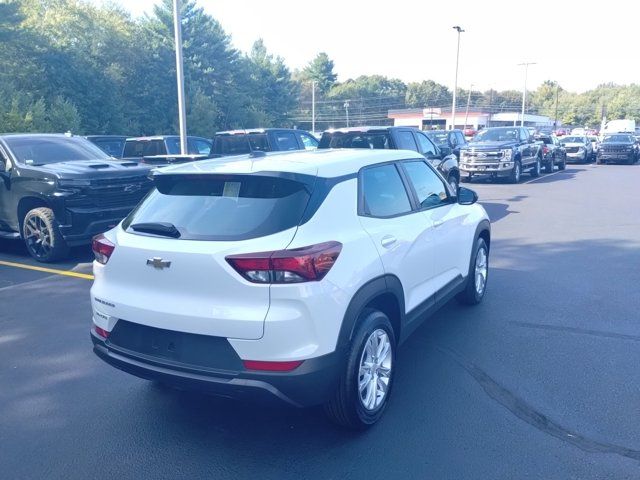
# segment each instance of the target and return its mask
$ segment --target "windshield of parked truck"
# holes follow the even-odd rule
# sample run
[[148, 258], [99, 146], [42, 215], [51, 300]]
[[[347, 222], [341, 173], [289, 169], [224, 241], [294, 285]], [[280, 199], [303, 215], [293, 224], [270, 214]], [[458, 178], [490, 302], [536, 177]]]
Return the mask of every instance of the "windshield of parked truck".
[[28, 165], [42, 165], [61, 162], [95, 160], [109, 160], [111, 157], [94, 144], [87, 140], [79, 137], [53, 136], [40, 137], [34, 136], [9, 136], [4, 138], [6, 143], [18, 162]]
[[519, 132], [517, 128], [490, 128], [482, 131], [473, 137], [472, 142], [500, 141], [517, 141], [519, 137]]
[[448, 134], [445, 132], [437, 131], [439, 132], [427, 131], [425, 132], [427, 135], [436, 145], [441, 146], [447, 146], [448, 144]]
[[634, 141], [632, 136], [628, 135], [612, 135], [608, 136], [604, 136], [603, 143], [633, 143]]

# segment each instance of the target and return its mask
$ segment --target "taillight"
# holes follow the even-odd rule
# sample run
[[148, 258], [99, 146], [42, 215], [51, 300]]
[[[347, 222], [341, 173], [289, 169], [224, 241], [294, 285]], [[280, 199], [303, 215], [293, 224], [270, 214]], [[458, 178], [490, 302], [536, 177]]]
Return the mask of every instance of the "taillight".
[[96, 325], [94, 325], [94, 329], [95, 331], [98, 335], [99, 336], [105, 339], [107, 339], [109, 336], [109, 332]]
[[250, 282], [257, 283], [297, 283], [321, 280], [331, 269], [339, 255], [342, 247], [341, 243], [332, 241], [295, 249], [226, 256], [226, 260], [237, 272]]
[[94, 237], [92, 241], [92, 248], [96, 261], [102, 264], [106, 264], [107, 263], [115, 248], [115, 245], [110, 241], [102, 234], [101, 234]]
[[544, 146], [543, 149], [543, 153], [546, 154], [549, 152], [549, 148], [546, 146]]
[[260, 361], [244, 360], [243, 363], [244, 367], [248, 370], [266, 371], [279, 372], [286, 372], [291, 371], [295, 369], [300, 366], [303, 362], [302, 360], [296, 361]]

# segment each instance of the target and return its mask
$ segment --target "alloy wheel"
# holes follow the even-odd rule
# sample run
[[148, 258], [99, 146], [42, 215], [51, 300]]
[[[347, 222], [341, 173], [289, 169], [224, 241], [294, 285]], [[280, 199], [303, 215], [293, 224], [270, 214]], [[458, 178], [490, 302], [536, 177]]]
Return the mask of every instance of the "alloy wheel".
[[358, 379], [358, 387], [359, 397], [362, 405], [367, 411], [372, 411], [379, 407], [384, 401], [387, 395], [391, 377], [392, 365], [392, 346], [388, 334], [382, 329], [376, 329], [367, 339], [361, 356]]
[[38, 258], [43, 258], [48, 256], [52, 250], [51, 239], [51, 232], [43, 219], [38, 216], [32, 216], [25, 222], [24, 229], [24, 235], [27, 246], [34, 256]]
[[486, 250], [484, 248], [480, 248], [477, 254], [475, 264], [475, 283], [476, 293], [481, 297], [485, 290], [488, 271], [487, 256]]

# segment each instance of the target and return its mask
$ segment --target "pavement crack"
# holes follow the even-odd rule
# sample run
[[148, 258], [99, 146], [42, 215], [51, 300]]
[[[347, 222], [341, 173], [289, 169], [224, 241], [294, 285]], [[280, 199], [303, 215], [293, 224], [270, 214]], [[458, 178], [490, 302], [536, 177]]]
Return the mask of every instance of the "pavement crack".
[[541, 431], [555, 437], [584, 451], [594, 453], [611, 453], [635, 460], [640, 462], [640, 451], [618, 445], [596, 441], [561, 425], [500, 384], [475, 364], [464, 359], [460, 354], [449, 348], [436, 345], [437, 350], [449, 357], [469, 374], [483, 389], [488, 396], [500, 404], [520, 419]]
[[543, 324], [515, 321], [511, 321], [510, 323], [517, 326], [528, 328], [563, 332], [607, 338], [619, 339], [640, 342], [640, 338], [639, 336], [594, 330], [572, 327]]

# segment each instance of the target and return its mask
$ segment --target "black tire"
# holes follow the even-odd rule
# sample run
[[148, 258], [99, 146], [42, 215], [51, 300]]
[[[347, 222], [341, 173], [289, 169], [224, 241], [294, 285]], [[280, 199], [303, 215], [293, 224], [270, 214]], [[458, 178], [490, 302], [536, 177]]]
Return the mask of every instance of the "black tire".
[[[337, 389], [332, 399], [324, 405], [325, 412], [331, 421], [346, 428], [357, 430], [363, 430], [371, 426], [381, 418], [387, 406], [392, 389], [394, 376], [396, 341], [393, 329], [387, 315], [380, 311], [372, 309], [367, 309], [362, 312], [358, 321], [358, 327], [354, 335], [347, 358], [345, 367], [340, 379]], [[389, 379], [386, 392], [379, 405], [370, 410], [364, 406], [359, 387], [360, 375], [360, 364], [366, 344], [371, 335], [378, 330], [384, 331], [389, 339], [391, 347], [389, 355], [391, 360]]]
[[514, 166], [508, 178], [510, 184], [511, 183], [519, 183], [521, 175], [521, 165], [520, 160], [515, 160], [514, 162]]
[[62, 235], [59, 230], [58, 225], [53, 212], [50, 208], [42, 207], [30, 210], [25, 216], [22, 223], [22, 235], [30, 255], [38, 261], [45, 263], [53, 262], [66, 256], [68, 252], [68, 247]]
[[545, 167], [545, 173], [552, 173], [554, 172], [555, 160], [555, 156], [552, 156], [549, 161]]
[[561, 164], [558, 165], [558, 169], [561, 170], [561, 171], [566, 169], [566, 159], [564, 159]]
[[540, 176], [541, 172], [541, 161], [540, 157], [536, 157], [536, 162], [533, 168], [530, 169], [530, 173], [531, 177], [535, 178]]
[[[483, 238], [478, 238], [474, 246], [473, 253], [471, 257], [467, 278], [467, 282], [464, 290], [458, 294], [457, 298], [462, 303], [468, 305], [477, 305], [483, 300], [486, 290], [486, 285], [488, 280], [489, 266], [489, 250], [485, 241]], [[486, 274], [484, 278], [484, 283], [480, 293], [476, 287], [476, 265], [481, 250], [484, 250], [486, 261]]]
[[589, 163], [589, 156], [585, 150], [585, 153], [584, 158], [582, 163], [586, 164]]

